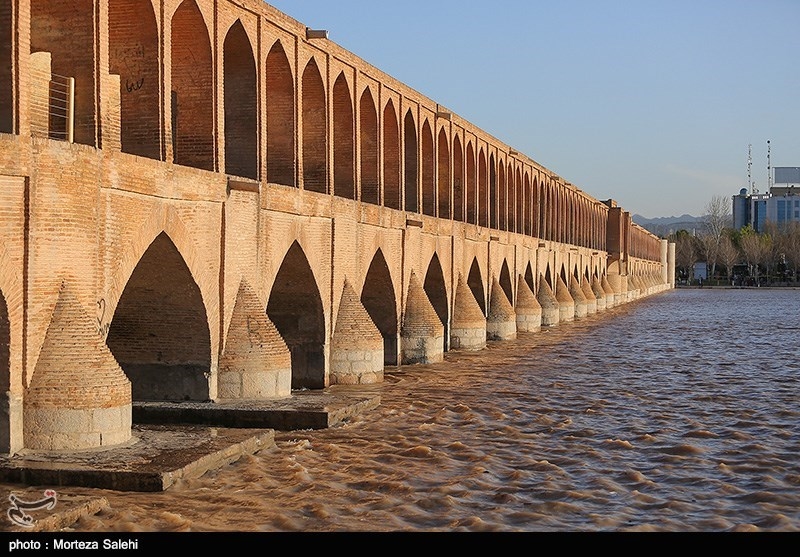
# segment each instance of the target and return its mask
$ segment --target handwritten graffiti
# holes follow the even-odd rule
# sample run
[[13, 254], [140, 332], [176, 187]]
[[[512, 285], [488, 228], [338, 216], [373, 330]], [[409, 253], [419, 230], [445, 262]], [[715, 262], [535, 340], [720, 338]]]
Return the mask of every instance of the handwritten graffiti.
[[110, 329], [110, 322], [105, 322], [106, 303], [104, 298], [97, 301], [98, 310], [97, 323], [97, 330], [101, 337], [105, 339], [107, 336]]
[[148, 64], [144, 46], [141, 44], [135, 44], [131, 46], [125, 45], [116, 45], [116, 47], [112, 47], [112, 73], [116, 73], [122, 76], [137, 76], [135, 77], [125, 77], [125, 89], [130, 93], [140, 90], [144, 83], [143, 70]]
[[261, 346], [265, 343], [265, 339], [262, 336], [261, 332], [261, 328], [258, 323], [257, 320], [247, 315], [247, 326], [248, 338], [251, 347], [256, 347]]
[[56, 507], [57, 499], [57, 495], [55, 491], [50, 489], [44, 491], [44, 498], [33, 501], [25, 501], [13, 494], [9, 495], [9, 501], [12, 503], [7, 512], [7, 516], [14, 524], [24, 527], [33, 527], [33, 517], [25, 512], [44, 509], [51, 510]]
[[134, 91], [138, 91], [142, 86], [143, 85], [145, 80], [143, 76], [142, 78], [132, 83], [131, 82], [126, 80], [126, 88], [129, 93]]

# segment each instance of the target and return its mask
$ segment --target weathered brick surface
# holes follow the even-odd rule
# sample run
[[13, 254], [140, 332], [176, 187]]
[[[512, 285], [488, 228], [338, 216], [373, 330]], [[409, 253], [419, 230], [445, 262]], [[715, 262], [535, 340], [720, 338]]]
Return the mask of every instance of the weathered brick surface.
[[443, 360], [444, 327], [432, 304], [416, 274], [412, 271], [408, 283], [408, 290], [402, 322], [401, 338], [402, 354], [401, 364], [421, 363], [433, 363]]
[[289, 350], [274, 325], [264, 313], [264, 307], [247, 281], [242, 280], [238, 292], [219, 365], [219, 376], [218, 397], [222, 399], [263, 399], [288, 397], [291, 393], [291, 360]]
[[380, 332], [370, 317], [349, 281], [345, 281], [336, 319], [336, 326], [332, 337], [330, 355], [331, 361], [330, 384], [365, 384], [383, 381], [384, 355], [384, 342]]
[[515, 311], [517, 326], [517, 330], [521, 332], [534, 332], [541, 329], [542, 321], [542, 307], [536, 298], [527, 281], [521, 277], [518, 281], [518, 290], [517, 303], [515, 307]]
[[561, 312], [560, 308], [560, 304], [544, 276], [540, 275], [539, 285], [539, 289], [537, 293], [537, 300], [542, 308], [542, 326], [552, 326], [557, 325], [560, 321]]
[[478, 350], [486, 346], [486, 319], [473, 292], [468, 286], [462, 275], [460, 274], [456, 288], [451, 331], [450, 330], [451, 346], [455, 349]]
[[588, 316], [588, 303], [584, 292], [577, 278], [573, 276], [570, 277], [569, 292], [574, 304], [574, 318], [582, 318]]
[[517, 329], [516, 326], [516, 315], [511, 304], [497, 279], [493, 277], [490, 293], [489, 311], [486, 320], [486, 331], [487, 339], [494, 340], [510, 340], [516, 338]]
[[583, 293], [585, 298], [587, 311], [587, 315], [591, 315], [596, 313], [598, 309], [597, 302], [595, 295], [588, 280], [584, 278], [580, 281], [579, 286]]

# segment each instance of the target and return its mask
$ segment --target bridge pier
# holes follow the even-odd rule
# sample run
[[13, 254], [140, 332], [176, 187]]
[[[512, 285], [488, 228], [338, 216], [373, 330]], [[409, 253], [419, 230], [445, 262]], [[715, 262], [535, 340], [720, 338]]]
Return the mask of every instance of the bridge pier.
[[406, 300], [406, 305], [401, 332], [401, 360], [402, 364], [434, 363], [442, 361], [444, 352], [444, 328], [435, 310], [413, 270], [409, 278], [408, 292]]
[[559, 322], [563, 323], [573, 321], [575, 318], [575, 301], [571, 296], [568, 288], [562, 277], [558, 274], [556, 281], [556, 288], [555, 295], [558, 302], [559, 310]]
[[550, 327], [560, 324], [561, 311], [559, 302], [543, 275], [540, 275], [539, 285], [539, 290], [537, 295], [537, 299], [542, 308], [542, 318], [541, 323], [543, 327]]
[[518, 280], [517, 297], [517, 302], [515, 310], [516, 314], [516, 323], [517, 331], [522, 332], [535, 332], [540, 330], [542, 325], [542, 308], [528, 284], [526, 280], [520, 275]]
[[490, 293], [490, 297], [489, 310], [486, 321], [486, 338], [489, 340], [510, 340], [515, 339], [517, 335], [516, 316], [514, 310], [505, 293], [496, 278], [493, 277]]

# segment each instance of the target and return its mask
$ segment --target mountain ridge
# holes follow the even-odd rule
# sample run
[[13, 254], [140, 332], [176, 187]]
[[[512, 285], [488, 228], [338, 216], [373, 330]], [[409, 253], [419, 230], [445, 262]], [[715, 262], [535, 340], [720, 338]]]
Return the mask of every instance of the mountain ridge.
[[703, 218], [685, 214], [680, 216], [660, 217], [648, 218], [635, 213], [632, 217], [633, 222], [641, 226], [650, 232], [658, 236], [665, 237], [679, 230], [683, 230], [692, 231], [698, 228], [703, 222]]

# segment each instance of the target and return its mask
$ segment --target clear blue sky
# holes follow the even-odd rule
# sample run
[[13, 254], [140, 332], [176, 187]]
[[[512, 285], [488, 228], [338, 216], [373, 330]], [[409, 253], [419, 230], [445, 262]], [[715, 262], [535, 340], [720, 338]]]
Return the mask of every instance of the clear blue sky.
[[275, 0], [268, 3], [309, 27], [329, 30], [329, 39], [498, 138], [598, 199], [613, 198], [628, 211], [648, 217], [699, 215], [713, 195], [732, 196], [748, 184], [748, 145], [752, 145], [752, 180], [760, 191], [768, 189], [767, 143], [769, 139], [771, 166], [800, 166], [800, 0], [501, 0], [479, 2], [470, 0]]

